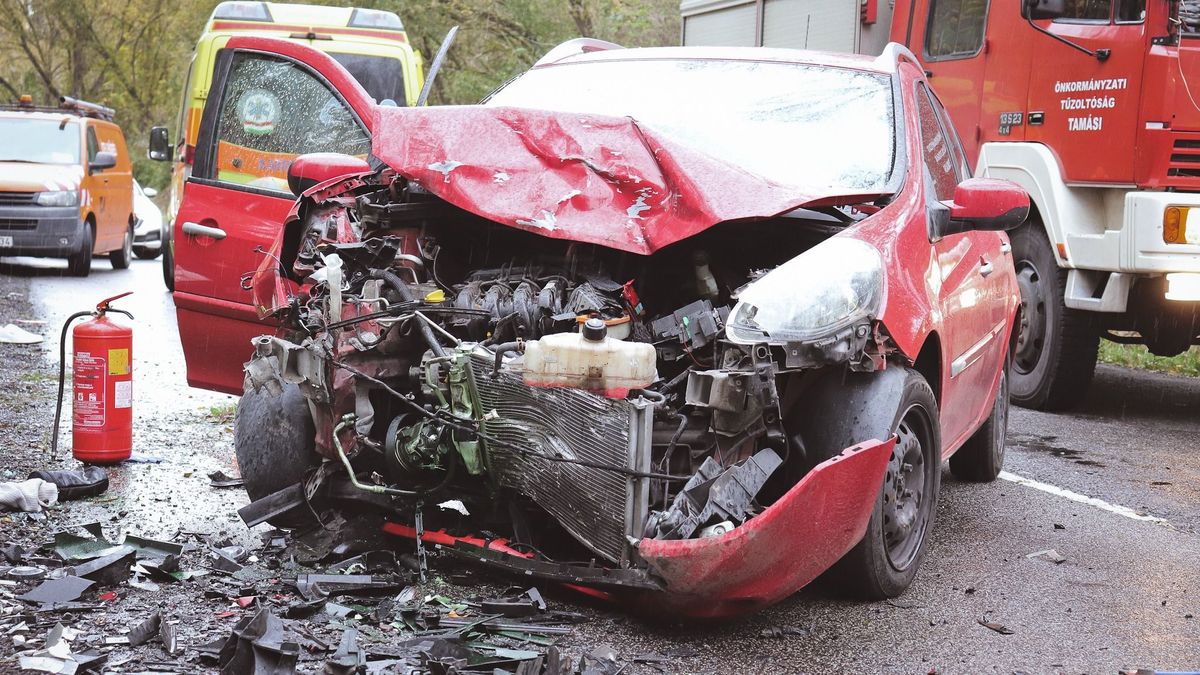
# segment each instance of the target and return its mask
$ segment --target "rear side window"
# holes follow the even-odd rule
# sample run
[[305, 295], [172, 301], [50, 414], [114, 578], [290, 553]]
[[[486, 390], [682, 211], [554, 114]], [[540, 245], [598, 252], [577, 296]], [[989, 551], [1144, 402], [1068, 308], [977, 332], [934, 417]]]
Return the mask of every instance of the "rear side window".
[[365, 157], [370, 147], [369, 138], [347, 105], [323, 82], [306, 69], [290, 61], [261, 54], [237, 53], [227, 78], [217, 124], [215, 166], [216, 178], [221, 181], [287, 193], [287, 171], [293, 159], [302, 153], [333, 152]]
[[927, 56], [933, 58], [957, 58], [974, 56], [982, 49], [989, 0], [931, 0], [926, 34], [925, 49]]
[[89, 125], [87, 128], [86, 138], [87, 152], [87, 158], [89, 163], [95, 160], [99, 148], [94, 127]]

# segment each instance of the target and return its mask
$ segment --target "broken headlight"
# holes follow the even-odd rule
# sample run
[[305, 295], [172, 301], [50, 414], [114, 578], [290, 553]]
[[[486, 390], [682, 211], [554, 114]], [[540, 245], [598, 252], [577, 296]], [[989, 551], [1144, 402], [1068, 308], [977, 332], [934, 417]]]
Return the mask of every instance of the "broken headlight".
[[884, 293], [882, 259], [877, 249], [866, 242], [844, 237], [835, 237], [825, 241], [768, 273], [741, 291], [725, 331], [729, 339], [740, 344], [808, 342], [827, 337], [866, 317], [876, 316], [881, 306]]

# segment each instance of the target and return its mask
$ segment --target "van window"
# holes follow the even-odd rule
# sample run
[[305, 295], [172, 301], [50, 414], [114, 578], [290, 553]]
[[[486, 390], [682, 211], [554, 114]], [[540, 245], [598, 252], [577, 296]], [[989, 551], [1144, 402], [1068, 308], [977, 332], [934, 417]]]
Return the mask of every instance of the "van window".
[[317, 152], [335, 152], [365, 157], [370, 147], [369, 138], [347, 105], [329, 88], [308, 70], [290, 61], [256, 53], [237, 53], [226, 82], [217, 125], [216, 178], [222, 181], [288, 193], [286, 175], [292, 161], [298, 155]]
[[373, 97], [377, 103], [390, 99], [400, 106], [407, 105], [404, 85], [403, 64], [398, 58], [337, 53], [328, 54], [348, 71], [363, 88], [369, 96]]
[[1112, 11], [1112, 0], [1039, 0], [1038, 5], [1031, 10], [1031, 19], [1050, 19], [1070, 21], [1099, 21], [1108, 22]]
[[1118, 0], [1115, 18], [1118, 23], [1138, 23], [1144, 21], [1146, 13], [1146, 0]]
[[920, 121], [923, 156], [935, 189], [936, 197], [939, 201], [952, 199], [956, 188], [962, 177], [959, 173], [962, 165], [953, 145], [955, 141], [943, 128], [932, 97], [922, 85], [917, 92], [917, 104]]
[[98, 150], [98, 144], [94, 127], [89, 125], [87, 128], [86, 140], [87, 150], [87, 158], [89, 163], [95, 160]]
[[977, 54], [982, 47], [989, 3], [988, 0], [931, 0], [926, 34], [925, 49], [927, 56], [934, 58], [968, 57]]

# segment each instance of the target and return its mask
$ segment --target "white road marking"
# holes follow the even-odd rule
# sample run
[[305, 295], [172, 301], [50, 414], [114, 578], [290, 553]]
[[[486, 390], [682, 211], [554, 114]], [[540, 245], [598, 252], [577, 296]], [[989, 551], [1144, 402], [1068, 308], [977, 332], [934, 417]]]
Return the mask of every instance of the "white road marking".
[[1017, 475], [1007, 471], [1002, 471], [997, 477], [1009, 481], [1080, 503], [1095, 507], [1105, 511], [1126, 517], [1135, 520], [1169, 526], [1169, 521], [1157, 517], [1140, 514], [1128, 507], [1112, 504], [1103, 500], [1078, 493], [1070, 490]]

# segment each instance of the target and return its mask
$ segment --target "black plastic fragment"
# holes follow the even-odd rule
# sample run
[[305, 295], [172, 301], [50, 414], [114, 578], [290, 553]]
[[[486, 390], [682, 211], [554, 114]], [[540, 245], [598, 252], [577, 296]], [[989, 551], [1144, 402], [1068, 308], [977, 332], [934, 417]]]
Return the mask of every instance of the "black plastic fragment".
[[135, 561], [136, 553], [132, 547], [122, 546], [119, 551], [84, 562], [71, 568], [72, 574], [77, 577], [89, 579], [103, 586], [110, 586], [120, 584], [128, 579], [130, 572], [130, 568]]
[[85, 591], [96, 583], [90, 580], [68, 575], [57, 579], [48, 580], [33, 589], [17, 598], [21, 600], [49, 605], [71, 602], [79, 598]]
[[141, 624], [134, 628], [127, 636], [130, 645], [135, 647], [144, 644], [161, 633], [161, 613], [157, 611]]

